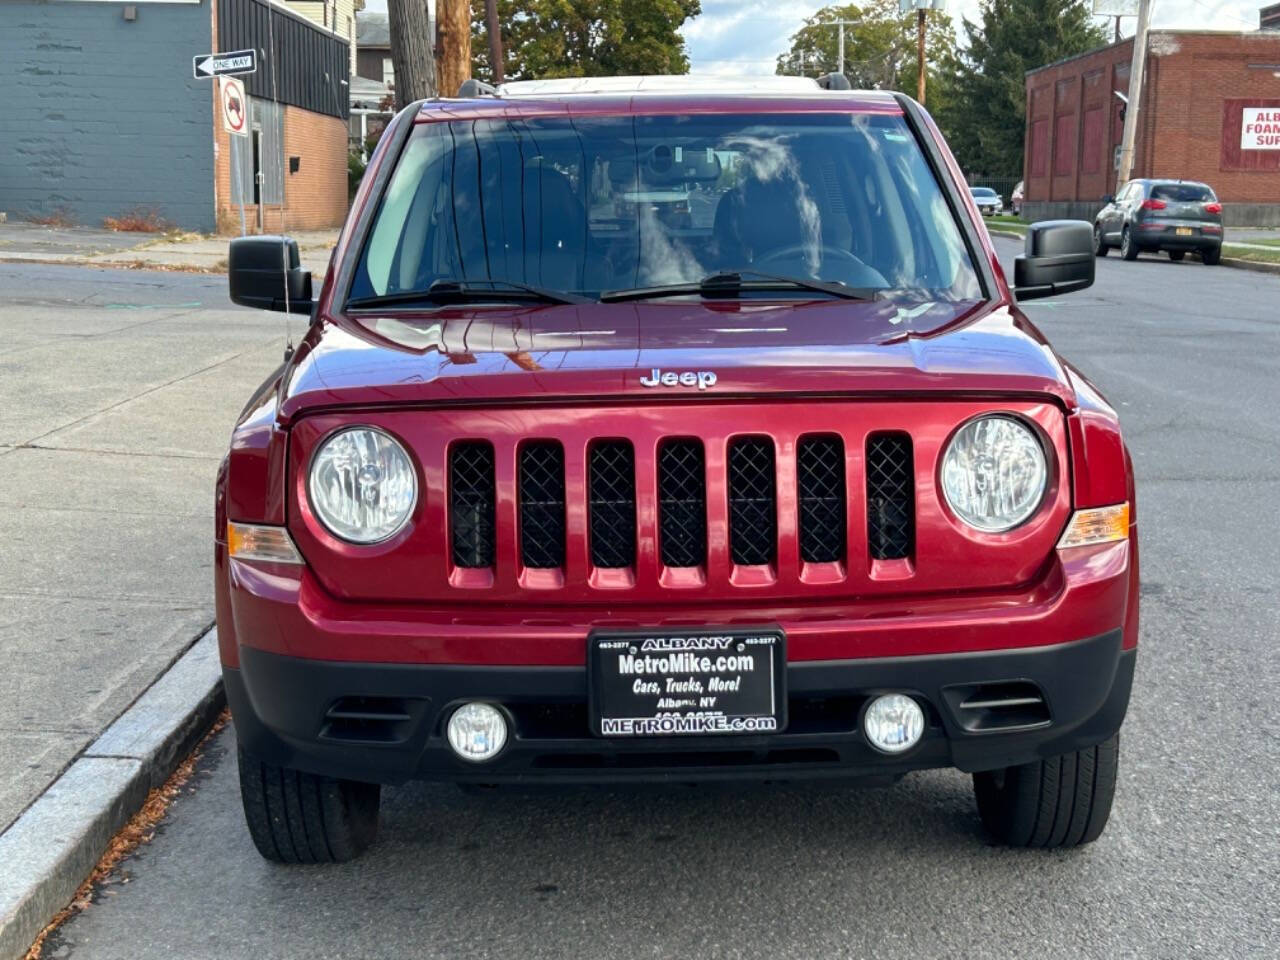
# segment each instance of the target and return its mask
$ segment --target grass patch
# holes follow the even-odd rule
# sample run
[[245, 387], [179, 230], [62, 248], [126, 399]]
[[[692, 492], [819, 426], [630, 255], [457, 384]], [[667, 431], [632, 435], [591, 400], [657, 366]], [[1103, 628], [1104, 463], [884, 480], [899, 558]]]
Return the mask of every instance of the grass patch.
[[171, 233], [175, 230], [174, 226], [166, 221], [154, 210], [143, 208], [135, 208], [116, 217], [107, 217], [103, 219], [102, 224], [105, 229], [120, 232], [137, 232], [155, 234]]
[[[1261, 238], [1239, 241], [1249, 244], [1280, 248], [1280, 238]], [[1235, 246], [1228, 241], [1227, 246]]]
[[1275, 249], [1261, 249], [1229, 243], [1223, 243], [1223, 256], [1236, 259], [1268, 263], [1280, 263], [1280, 243], [1274, 244]]

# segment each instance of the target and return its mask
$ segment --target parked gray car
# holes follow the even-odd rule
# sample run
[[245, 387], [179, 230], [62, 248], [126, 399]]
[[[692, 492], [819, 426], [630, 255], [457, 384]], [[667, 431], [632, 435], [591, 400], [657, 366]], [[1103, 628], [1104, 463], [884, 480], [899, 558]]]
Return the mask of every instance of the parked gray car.
[[1181, 261], [1187, 252], [1198, 253], [1204, 264], [1219, 264], [1223, 239], [1222, 207], [1209, 185], [1192, 181], [1139, 179], [1127, 182], [1114, 197], [1103, 197], [1105, 207], [1096, 215], [1094, 229], [1095, 254], [1104, 257], [1112, 246], [1118, 246], [1124, 259], [1133, 260], [1143, 251], [1165, 251], [1173, 261]]
[[987, 187], [971, 187], [970, 190], [981, 214], [986, 217], [1000, 214], [1003, 209], [1003, 199], [995, 190]]

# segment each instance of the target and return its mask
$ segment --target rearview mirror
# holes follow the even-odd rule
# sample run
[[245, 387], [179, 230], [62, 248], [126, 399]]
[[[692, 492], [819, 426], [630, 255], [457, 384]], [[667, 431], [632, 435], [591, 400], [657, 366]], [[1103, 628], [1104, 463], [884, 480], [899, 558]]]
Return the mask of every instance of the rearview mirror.
[[298, 244], [291, 238], [269, 235], [235, 238], [229, 243], [229, 277], [230, 299], [238, 304], [262, 309], [296, 313], [310, 313], [313, 307], [311, 273], [301, 267]]
[[1014, 292], [1019, 301], [1064, 294], [1084, 289], [1093, 284], [1095, 276], [1095, 256], [1092, 227], [1086, 221], [1068, 220], [1038, 222], [1029, 226], [1025, 243], [1025, 254], [1016, 258]]
[[1115, 198], [1113, 194], [1106, 194], [1102, 196], [1101, 201], [1104, 205], [1113, 203]]

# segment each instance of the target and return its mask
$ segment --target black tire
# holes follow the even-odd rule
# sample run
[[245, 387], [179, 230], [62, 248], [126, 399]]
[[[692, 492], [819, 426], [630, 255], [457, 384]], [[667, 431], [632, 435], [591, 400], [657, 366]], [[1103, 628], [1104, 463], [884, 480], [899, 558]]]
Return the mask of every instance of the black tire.
[[1127, 261], [1132, 261], [1137, 259], [1139, 252], [1137, 245], [1133, 240], [1130, 228], [1126, 225], [1123, 229], [1121, 244], [1121, 254], [1123, 259]]
[[1105, 257], [1110, 249], [1104, 238], [1100, 224], [1094, 224], [1094, 252], [1097, 257]]
[[1108, 820], [1115, 792], [1119, 758], [1119, 733], [1098, 746], [1024, 765], [974, 774], [974, 790], [981, 819], [987, 831], [1001, 843], [1016, 847], [1067, 848], [1092, 842], [1100, 836]]
[[1185, 251], [1168, 251], [1168, 255], [1171, 261], [1176, 262], [1181, 262], [1185, 256]]
[[352, 781], [329, 779], [261, 762], [239, 750], [238, 755], [242, 802], [250, 834], [260, 854], [269, 861], [291, 864], [310, 864], [341, 862], [354, 859], [370, 846], [376, 837], [380, 800], [380, 786]]
[[1219, 265], [1221, 257], [1221, 246], [1203, 250], [1201, 255], [1203, 263], [1207, 265]]

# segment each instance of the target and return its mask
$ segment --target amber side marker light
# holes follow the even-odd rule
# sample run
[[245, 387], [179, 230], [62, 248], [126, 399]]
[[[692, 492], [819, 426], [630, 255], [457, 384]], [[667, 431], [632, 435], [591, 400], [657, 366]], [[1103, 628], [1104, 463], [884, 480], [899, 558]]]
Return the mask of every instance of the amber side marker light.
[[227, 541], [229, 555], [237, 560], [258, 561], [293, 564], [302, 564], [303, 560], [294, 545], [286, 529], [282, 527], [227, 522]]
[[1057, 545], [1058, 549], [1118, 541], [1127, 539], [1129, 531], [1129, 503], [1076, 511]]

